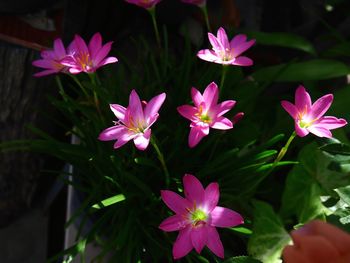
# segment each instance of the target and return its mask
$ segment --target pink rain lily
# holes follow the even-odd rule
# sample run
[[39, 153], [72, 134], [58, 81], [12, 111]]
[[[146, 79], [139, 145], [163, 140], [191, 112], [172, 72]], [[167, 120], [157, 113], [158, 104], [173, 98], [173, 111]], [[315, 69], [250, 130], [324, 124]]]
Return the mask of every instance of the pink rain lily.
[[159, 116], [158, 112], [166, 97], [165, 92], [152, 98], [143, 108], [139, 97], [135, 90], [132, 90], [129, 99], [129, 106], [126, 108], [117, 104], [109, 104], [112, 111], [118, 119], [114, 126], [108, 128], [101, 132], [98, 139], [102, 141], [117, 140], [114, 145], [115, 149], [119, 148], [132, 139], [136, 147], [140, 150], [145, 150], [149, 143], [151, 135], [151, 131], [150, 127], [152, 126]]
[[202, 7], [206, 5], [206, 0], [180, 0], [185, 3], [197, 5], [197, 6]]
[[66, 66], [61, 63], [62, 59], [63, 59], [67, 56], [65, 47], [64, 46], [62, 40], [59, 38], [54, 41], [54, 43], [53, 50], [42, 50], [41, 55], [42, 59], [36, 60], [32, 62], [32, 66], [33, 65], [37, 67], [45, 69], [45, 70], [38, 73], [34, 74], [34, 76], [39, 77], [66, 71]]
[[160, 224], [159, 228], [165, 232], [179, 231], [178, 236], [173, 246], [173, 256], [175, 260], [185, 256], [194, 248], [200, 254], [205, 245], [218, 257], [224, 258], [224, 249], [218, 233], [215, 227], [233, 227], [244, 223], [242, 216], [236, 212], [230, 209], [218, 206], [219, 194], [219, 187], [218, 183], [211, 183], [204, 189], [200, 181], [194, 175], [186, 174], [183, 179], [185, 198], [172, 191], [165, 190], [161, 191], [161, 196], [164, 203], [176, 214], [166, 219]]
[[119, 60], [115, 57], [106, 57], [111, 50], [112, 42], [109, 42], [103, 45], [102, 44], [102, 38], [100, 33], [95, 33], [87, 46], [85, 42], [79, 35], [75, 35], [74, 39], [68, 48], [68, 52], [70, 55], [66, 57], [62, 60], [62, 64], [68, 67], [69, 73], [73, 74], [77, 74], [82, 72], [91, 73], [95, 72], [99, 68], [107, 64], [114, 63]]
[[210, 42], [212, 46], [212, 50], [208, 49], [200, 50], [197, 54], [198, 57], [206, 61], [212, 62], [224, 65], [252, 66], [253, 62], [250, 58], [244, 56], [240, 56], [243, 52], [250, 48], [255, 42], [255, 40], [246, 41], [247, 39], [246, 35], [240, 34], [236, 36], [229, 42], [228, 37], [224, 29], [221, 26], [217, 32], [217, 38], [212, 33], [208, 33], [208, 37]]
[[148, 9], [154, 8], [156, 4], [157, 4], [162, 0], [126, 0], [126, 2], [137, 5], [138, 6]]
[[182, 105], [177, 108], [178, 112], [184, 117], [192, 121], [190, 125], [191, 128], [189, 136], [189, 145], [191, 148], [196, 146], [204, 136], [208, 135], [210, 128], [225, 130], [233, 128], [232, 122], [228, 119], [221, 116], [233, 108], [236, 102], [237, 101], [231, 100], [224, 101], [218, 104], [219, 91], [217, 85], [212, 81], [207, 87], [202, 95], [196, 88], [192, 88], [191, 91], [192, 99], [194, 103], [194, 106], [188, 105]]
[[296, 91], [295, 96], [295, 105], [287, 101], [282, 101], [281, 104], [284, 109], [294, 118], [295, 122], [295, 131], [298, 136], [303, 137], [310, 133], [312, 133], [318, 137], [322, 137], [331, 138], [332, 136], [331, 129], [335, 129], [346, 125], [347, 121], [344, 119], [339, 119], [335, 117], [331, 116], [323, 116], [330, 107], [332, 103], [333, 99], [333, 95], [331, 94], [324, 95], [312, 104], [311, 98], [309, 94], [303, 86], [299, 86]]

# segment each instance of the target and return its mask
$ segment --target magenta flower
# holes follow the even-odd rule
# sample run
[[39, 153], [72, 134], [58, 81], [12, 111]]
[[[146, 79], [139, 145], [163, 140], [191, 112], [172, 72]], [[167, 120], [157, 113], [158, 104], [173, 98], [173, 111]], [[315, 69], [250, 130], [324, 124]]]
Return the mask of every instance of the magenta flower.
[[69, 46], [68, 49], [69, 56], [67, 56], [61, 61], [63, 65], [67, 66], [70, 73], [73, 74], [77, 74], [82, 72], [91, 73], [95, 72], [99, 68], [107, 64], [114, 63], [119, 60], [115, 57], [106, 57], [111, 49], [112, 42], [109, 42], [103, 45], [102, 44], [102, 38], [100, 33], [95, 33], [87, 46], [85, 42], [79, 35], [75, 35], [74, 39]]
[[206, 5], [206, 0], [180, 0], [185, 3], [197, 5], [197, 6], [202, 7]]
[[187, 119], [191, 120], [190, 128], [191, 127], [189, 138], [189, 146], [194, 147], [198, 144], [203, 137], [209, 134], [209, 129], [212, 128], [216, 129], [225, 130], [233, 128], [232, 122], [228, 119], [221, 116], [233, 108], [236, 102], [237, 101], [232, 100], [228, 100], [218, 104], [219, 91], [217, 85], [212, 81], [207, 87], [202, 95], [196, 88], [192, 88], [191, 91], [192, 99], [194, 103], [194, 106], [186, 105], [179, 106], [177, 109], [180, 114]]
[[39, 77], [48, 75], [61, 72], [66, 70], [66, 66], [61, 63], [62, 59], [66, 57], [66, 50], [61, 39], [59, 38], [54, 41], [54, 45], [53, 50], [45, 50], [41, 52], [41, 55], [42, 59], [36, 60], [32, 62], [32, 66], [33, 65], [37, 67], [45, 69], [45, 70], [38, 73], [34, 74], [34, 76]]
[[151, 9], [152, 8], [162, 0], [125, 0], [126, 2], [137, 5], [138, 6], [148, 9]]
[[200, 181], [194, 176], [186, 173], [183, 179], [185, 198], [184, 198], [174, 192], [166, 190], [161, 191], [161, 195], [163, 202], [176, 214], [166, 219], [160, 224], [159, 228], [166, 232], [179, 231], [178, 236], [173, 246], [173, 255], [174, 259], [178, 259], [186, 255], [194, 248], [200, 254], [205, 245], [218, 257], [224, 258], [224, 249], [218, 233], [215, 227], [233, 227], [244, 222], [242, 216], [236, 212], [230, 209], [218, 206], [217, 205], [219, 198], [219, 187], [218, 183], [211, 183], [204, 189]]
[[217, 38], [212, 33], [208, 33], [208, 37], [210, 42], [212, 46], [212, 50], [207, 49], [201, 50], [197, 53], [197, 56], [202, 59], [207, 61], [225, 65], [251, 66], [254, 62], [249, 58], [244, 56], [240, 56], [243, 52], [250, 48], [255, 42], [255, 40], [246, 41], [247, 37], [242, 34], [235, 36], [229, 43], [227, 35], [224, 29], [221, 26], [217, 32]]
[[346, 125], [347, 121], [344, 119], [339, 119], [335, 117], [331, 116], [323, 116], [330, 107], [332, 103], [333, 99], [333, 94], [328, 94], [320, 98], [312, 104], [310, 96], [303, 86], [299, 86], [296, 91], [295, 96], [295, 105], [287, 101], [282, 101], [281, 104], [284, 109], [294, 118], [295, 122], [295, 130], [297, 135], [301, 137], [306, 136], [310, 132], [319, 137], [324, 137], [331, 138], [332, 136], [331, 129], [335, 129]]
[[150, 127], [152, 126], [159, 116], [158, 112], [166, 97], [165, 92], [152, 98], [143, 108], [139, 97], [135, 90], [132, 90], [129, 99], [129, 106], [126, 108], [117, 104], [109, 104], [112, 111], [118, 119], [114, 126], [108, 128], [101, 132], [98, 139], [102, 141], [117, 140], [114, 146], [115, 149], [119, 148], [132, 139], [136, 147], [140, 150], [145, 150], [149, 143], [151, 135], [151, 131]]

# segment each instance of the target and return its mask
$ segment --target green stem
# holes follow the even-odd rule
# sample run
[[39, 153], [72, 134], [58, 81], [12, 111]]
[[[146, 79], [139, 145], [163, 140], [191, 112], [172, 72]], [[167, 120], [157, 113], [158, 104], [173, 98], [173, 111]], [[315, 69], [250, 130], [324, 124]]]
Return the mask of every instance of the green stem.
[[154, 29], [155, 33], [158, 46], [161, 47], [160, 35], [159, 32], [157, 23], [156, 18], [156, 16], [155, 7], [148, 9], [149, 12], [151, 16]]
[[60, 77], [56, 75], [55, 78], [57, 84], [59, 88], [59, 92], [62, 97], [65, 100], [63, 101], [67, 101], [67, 95], [64, 90]]
[[101, 115], [101, 110], [100, 110], [98, 97], [96, 91], [97, 86], [96, 77], [95, 73], [90, 73], [92, 74], [88, 74], [94, 87], [93, 89], [93, 93], [95, 106], [100, 115]]
[[220, 92], [221, 95], [223, 92], [224, 85], [227, 71], [228, 70], [228, 66], [226, 65], [222, 65], [222, 72], [220, 84], [219, 88]]
[[86, 90], [79, 80], [75, 75], [71, 74], [69, 74], [74, 81], [82, 91], [86, 97], [87, 99], [89, 96]]
[[211, 28], [210, 24], [209, 19], [207, 8], [207, 6], [205, 5], [201, 7], [201, 9], [203, 13], [205, 19], [206, 25], [208, 32], [211, 32]]
[[272, 169], [276, 166], [278, 162], [282, 160], [282, 159], [286, 153], [291, 143], [295, 137], [296, 136], [296, 132], [294, 130], [293, 132], [286, 143], [284, 147], [282, 147], [276, 158], [274, 162], [274, 167], [273, 165]]
[[159, 148], [156, 142], [156, 140], [154, 136], [152, 136], [151, 139], [151, 143], [157, 153], [158, 157], [159, 160], [162, 166], [165, 176], [165, 182], [167, 188], [170, 184], [170, 176], [165, 162], [164, 157]]

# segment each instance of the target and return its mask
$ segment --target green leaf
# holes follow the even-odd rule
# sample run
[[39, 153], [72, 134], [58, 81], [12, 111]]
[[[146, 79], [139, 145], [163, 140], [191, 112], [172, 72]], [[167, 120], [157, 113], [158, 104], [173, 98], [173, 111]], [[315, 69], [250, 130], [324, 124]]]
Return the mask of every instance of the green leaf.
[[336, 154], [345, 155], [350, 155], [350, 146], [342, 143], [331, 143], [333, 144], [328, 144], [324, 146], [320, 147], [320, 150], [327, 152], [334, 155]]
[[330, 48], [329, 49], [322, 52], [321, 55], [327, 57], [337, 57], [350, 56], [350, 43], [348, 42], [344, 42], [339, 44], [338, 44]]
[[223, 263], [259, 263], [262, 261], [257, 260], [247, 256], [239, 256], [235, 257], [232, 257], [224, 261]]
[[103, 200], [98, 203], [93, 205], [92, 208], [96, 209], [100, 209], [114, 204], [125, 200], [125, 196], [123, 194], [119, 194], [114, 196], [113, 196], [109, 198]]
[[302, 37], [294, 34], [289, 33], [275, 32], [271, 33], [263, 32], [246, 32], [249, 38], [254, 38], [257, 42], [260, 46], [260, 44], [264, 45], [277, 46], [291, 48], [301, 50], [311, 54], [315, 56], [316, 52], [313, 46], [309, 41]]
[[249, 229], [244, 227], [234, 227], [232, 228], [228, 228], [231, 230], [235, 232], [238, 232], [243, 234], [250, 235], [253, 233], [252, 230]]
[[265, 263], [275, 263], [280, 262], [280, 258], [282, 250], [286, 244], [290, 241], [289, 233], [285, 230], [282, 222], [278, 215], [274, 212], [272, 207], [268, 204], [260, 201], [255, 201], [254, 204], [255, 207], [254, 216], [253, 233], [248, 243], [248, 251], [251, 256], [260, 260]]
[[266, 67], [256, 71], [252, 76], [256, 81], [285, 81], [287, 82], [320, 80], [334, 78], [344, 76], [349, 74], [349, 69], [344, 63], [334, 60], [317, 59], [304, 62], [299, 62], [286, 64], [282, 64], [274, 66]]

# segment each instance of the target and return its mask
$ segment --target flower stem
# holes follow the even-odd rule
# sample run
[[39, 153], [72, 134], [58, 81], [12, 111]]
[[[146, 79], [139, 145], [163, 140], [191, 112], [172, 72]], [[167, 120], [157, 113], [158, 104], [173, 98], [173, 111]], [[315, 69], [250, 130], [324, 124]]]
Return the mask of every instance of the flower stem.
[[228, 66], [224, 65], [222, 67], [222, 72], [220, 84], [219, 88], [220, 90], [221, 95], [223, 92], [224, 85], [227, 71], [228, 70]]
[[71, 74], [69, 74], [74, 81], [82, 91], [84, 94], [87, 99], [89, 96], [86, 90], [79, 80], [75, 75]]
[[97, 83], [97, 77], [96, 73], [92, 73], [88, 74], [94, 87], [93, 91], [94, 99], [95, 106], [101, 118], [102, 118], [102, 113], [99, 106], [99, 102], [96, 90], [98, 86]]
[[149, 12], [151, 16], [154, 29], [155, 33], [158, 46], [161, 47], [160, 35], [159, 32], [157, 23], [156, 18], [156, 16], [155, 7], [148, 9]]
[[211, 32], [211, 28], [210, 24], [209, 19], [207, 8], [207, 7], [208, 6], [204, 5], [200, 7], [204, 16], [206, 24], [206, 25], [208, 32]]
[[64, 90], [61, 80], [59, 76], [55, 76], [55, 79], [59, 88], [59, 92], [62, 97], [65, 100], [63, 101], [67, 101], [67, 95]]
[[296, 132], [294, 130], [293, 132], [286, 143], [284, 147], [282, 147], [277, 156], [275, 160], [274, 159], [274, 164], [272, 168], [272, 169], [276, 166], [278, 162], [282, 160], [282, 159], [286, 153], [291, 143], [295, 137], [296, 136]]
[[150, 141], [156, 152], [157, 152], [158, 158], [162, 166], [165, 176], [165, 182], [167, 188], [170, 184], [170, 176], [165, 162], [164, 157], [159, 148], [156, 142], [156, 141], [155, 137], [152, 136]]

